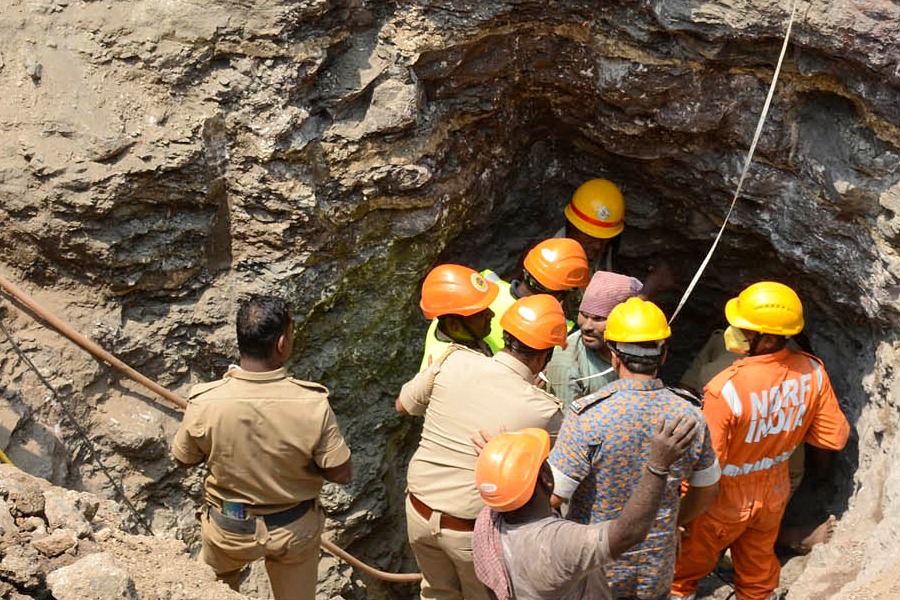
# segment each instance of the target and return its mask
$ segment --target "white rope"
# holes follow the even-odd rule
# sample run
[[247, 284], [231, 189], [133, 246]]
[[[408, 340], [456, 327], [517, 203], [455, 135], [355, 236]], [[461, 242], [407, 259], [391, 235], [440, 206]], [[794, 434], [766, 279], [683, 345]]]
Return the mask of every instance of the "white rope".
[[577, 382], [582, 381], [596, 377], [599, 377], [614, 372], [614, 367], [610, 367], [605, 370], [601, 372], [594, 374], [574, 379], [573, 381]]
[[771, 83], [742, 172], [729, 209], [717, 235], [704, 259], [684, 293], [669, 321], [670, 324], [675, 320], [691, 294], [715, 251], [741, 192], [746, 177], [769, 109], [789, 41], [796, 8], [797, 0], [793, 0], [790, 17], [787, 27], [782, 48]]
[[558, 386], [562, 386], [606, 375], [614, 371], [613, 367], [609, 367], [603, 371], [582, 377], [564, 381], [551, 381], [542, 370], [537, 376], [546, 383], [550, 385]]

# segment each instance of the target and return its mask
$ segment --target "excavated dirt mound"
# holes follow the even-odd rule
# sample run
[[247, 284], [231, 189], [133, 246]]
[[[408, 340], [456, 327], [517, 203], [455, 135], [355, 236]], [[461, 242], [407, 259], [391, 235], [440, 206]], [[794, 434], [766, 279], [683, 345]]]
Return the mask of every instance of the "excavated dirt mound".
[[137, 529], [132, 516], [116, 503], [85, 493], [59, 488], [8, 465], [0, 465], [0, 597], [13, 599], [26, 598], [68, 600], [115, 600], [145, 598], [176, 600], [221, 600], [246, 598], [218, 582], [210, 569], [189, 558], [184, 542], [132, 533]]

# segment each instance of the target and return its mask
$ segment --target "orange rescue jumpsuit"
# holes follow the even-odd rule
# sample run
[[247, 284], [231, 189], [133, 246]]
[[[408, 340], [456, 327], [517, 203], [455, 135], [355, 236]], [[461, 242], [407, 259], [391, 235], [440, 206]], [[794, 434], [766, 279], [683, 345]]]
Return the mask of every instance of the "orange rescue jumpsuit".
[[737, 361], [711, 380], [704, 389], [704, 415], [708, 423], [711, 439], [722, 467], [719, 494], [705, 513], [688, 524], [677, 563], [672, 591], [673, 596], [689, 597], [696, 591], [699, 580], [712, 571], [723, 549], [730, 547], [735, 571], [736, 594], [739, 600], [765, 600], [771, 597], [779, 583], [780, 565], [775, 555], [774, 545], [790, 493], [788, 459], [796, 447], [803, 442], [830, 450], [842, 450], [849, 436], [849, 425], [839, 406], [827, 374], [820, 360], [810, 354], [783, 349], [775, 353], [748, 357]]

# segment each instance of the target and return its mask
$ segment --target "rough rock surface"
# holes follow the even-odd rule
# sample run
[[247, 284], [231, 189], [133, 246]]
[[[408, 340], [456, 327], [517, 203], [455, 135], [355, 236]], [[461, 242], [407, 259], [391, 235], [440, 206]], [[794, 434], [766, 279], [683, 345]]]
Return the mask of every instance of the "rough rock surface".
[[47, 583], [54, 597], [60, 600], [137, 600], [133, 581], [112, 555], [104, 552], [89, 555], [68, 566], [57, 569], [47, 576]]
[[[304, 0], [237, 1], [6, 0], [0, 20], [0, 162], [0, 271], [73, 326], [163, 385], [184, 394], [192, 383], [218, 377], [234, 358], [233, 317], [237, 298], [257, 290], [289, 296], [299, 318], [293, 373], [325, 383], [356, 457], [356, 480], [350, 487], [328, 487], [323, 495], [334, 540], [386, 570], [414, 568], [402, 542], [404, 467], [416, 438], [416, 424], [393, 415], [392, 398], [416, 367], [425, 324], [416, 310], [417, 286], [438, 259], [508, 270], [527, 244], [558, 229], [561, 208], [580, 181], [605, 175], [622, 184], [629, 205], [619, 268], [641, 277], [651, 263], [666, 257], [686, 283], [706, 252], [729, 207], [767, 91], [789, 16], [787, 3], [764, 0], [735, 3], [633, 0], [611, 2]], [[752, 280], [779, 279], [795, 285], [805, 303], [810, 340], [824, 359], [855, 433], [838, 466], [828, 508], [842, 517], [835, 545], [815, 552], [790, 594], [820, 598], [889, 590], [897, 548], [898, 380], [900, 201], [900, 7], [889, 0], [834, 2], [798, 1], [792, 40], [752, 166], [723, 240], [675, 328], [669, 378], [674, 378], [721, 318], [724, 300]], [[196, 544], [193, 508], [200, 497], [201, 473], [176, 471], [167, 454], [179, 414], [3, 301], [0, 318], [21, 350], [59, 394], [54, 396], [0, 334], [0, 446], [19, 467], [59, 484], [116, 497], [97, 457], [155, 528]], [[360, 579], [330, 560], [321, 569], [323, 593], [331, 597], [409, 597], [410, 589]], [[47, 510], [21, 501], [21, 518]], [[30, 555], [10, 553], [3, 560], [28, 562]], [[831, 552], [852, 547], [853, 562]], [[678, 295], [660, 298], [670, 313]]]
[[[64, 600], [126, 600], [130, 599], [201, 600], [240, 599], [246, 597], [217, 582], [211, 570], [190, 558], [183, 543], [176, 540], [128, 533], [133, 528], [120, 505], [87, 493], [63, 490], [8, 465], [0, 465], [0, 526], [3, 530], [0, 543], [0, 596]], [[12, 497], [16, 489], [32, 489], [37, 497], [51, 499], [68, 514], [80, 514], [88, 529], [78, 534], [69, 528], [59, 528], [43, 509], [28, 517], [39, 521], [39, 527], [26, 525], [24, 517], [18, 516]]]

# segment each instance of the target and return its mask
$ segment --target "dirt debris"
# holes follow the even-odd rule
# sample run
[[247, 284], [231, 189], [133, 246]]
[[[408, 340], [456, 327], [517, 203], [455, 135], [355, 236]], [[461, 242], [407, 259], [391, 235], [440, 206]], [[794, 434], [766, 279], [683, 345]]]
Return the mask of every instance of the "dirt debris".
[[[191, 558], [184, 543], [177, 540], [136, 534], [123, 508], [114, 502], [85, 493], [58, 488], [41, 479], [29, 475], [10, 465], [0, 465], [0, 574], [0, 596], [51, 600], [119, 600], [123, 599], [198, 600], [222, 600], [247, 598], [217, 581], [209, 568]], [[73, 521], [78, 525], [77, 531], [64, 526]]]

